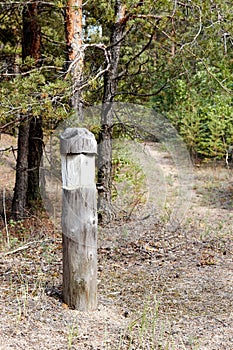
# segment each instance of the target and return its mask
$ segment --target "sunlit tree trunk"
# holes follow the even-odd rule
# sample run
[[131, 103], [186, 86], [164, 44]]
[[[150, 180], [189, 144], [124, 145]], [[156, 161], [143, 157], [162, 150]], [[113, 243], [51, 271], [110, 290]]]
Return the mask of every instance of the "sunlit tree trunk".
[[67, 51], [68, 69], [70, 70], [72, 79], [72, 89], [71, 106], [78, 114], [79, 120], [83, 120], [83, 104], [81, 96], [81, 90], [83, 82], [84, 58], [82, 27], [83, 14], [82, 13], [82, 0], [67, 0], [67, 3], [65, 19], [65, 25], [66, 41]]

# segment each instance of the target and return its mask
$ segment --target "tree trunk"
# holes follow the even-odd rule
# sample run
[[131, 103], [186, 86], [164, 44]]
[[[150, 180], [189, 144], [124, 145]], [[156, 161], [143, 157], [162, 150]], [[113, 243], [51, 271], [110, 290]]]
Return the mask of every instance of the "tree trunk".
[[83, 81], [84, 59], [83, 39], [82, 34], [82, 22], [83, 18], [82, 11], [82, 0], [67, 0], [67, 3], [65, 19], [65, 28], [66, 38], [67, 54], [68, 66], [70, 66], [72, 85], [72, 95], [70, 103], [71, 107], [78, 113], [79, 120], [83, 120], [83, 105], [81, 95], [81, 89]]
[[34, 209], [42, 207], [41, 200], [39, 173], [40, 165], [43, 152], [43, 135], [42, 122], [42, 118], [33, 117], [30, 122], [29, 137], [29, 142], [28, 165], [28, 176], [27, 199], [27, 203], [28, 207]]
[[[29, 111], [27, 116], [22, 117], [23, 121], [19, 126], [18, 143], [18, 149], [16, 173], [16, 179], [14, 191], [14, 195], [12, 205], [12, 216], [17, 220], [25, 216], [26, 212], [26, 205], [40, 200], [39, 183], [39, 169], [42, 153], [42, 139], [43, 135], [42, 126], [42, 120], [40, 117], [36, 119], [29, 117], [30, 111]], [[35, 59], [35, 64], [38, 65], [40, 56], [41, 36], [41, 29], [38, 20], [38, 1], [30, 4], [25, 5], [23, 11], [23, 27], [22, 50], [22, 58], [24, 62], [28, 56]]]
[[106, 123], [107, 124], [102, 124], [99, 140], [98, 169], [98, 215], [99, 221], [104, 223], [108, 222], [113, 219], [115, 215], [114, 210], [112, 204], [111, 196], [112, 180], [112, 129], [111, 125]]
[[18, 151], [16, 169], [16, 178], [14, 191], [14, 195], [12, 205], [12, 216], [14, 220], [18, 220], [23, 218], [26, 214], [25, 210], [26, 206], [26, 197], [28, 182], [28, 145], [29, 141], [28, 137], [29, 131], [29, 118], [25, 118], [21, 123], [19, 127], [18, 142]]
[[104, 86], [103, 105], [101, 119], [101, 131], [99, 135], [99, 153], [98, 176], [98, 210], [99, 220], [103, 222], [108, 222], [115, 216], [111, 199], [112, 177], [112, 130], [113, 116], [112, 103], [114, 100], [117, 88], [117, 80], [119, 60], [120, 58], [121, 43], [125, 27], [125, 5], [121, 5], [121, 1], [116, 0], [115, 5], [115, 14], [116, 20], [112, 32], [109, 53], [111, 67], [106, 73], [104, 77]]
[[37, 65], [39, 62], [40, 57], [41, 37], [41, 28], [38, 21], [38, 2], [40, 1], [34, 1], [36, 2], [26, 4], [24, 7], [23, 12], [23, 27], [22, 50], [22, 58], [24, 62], [27, 57], [32, 57]]
[[[39, 183], [39, 169], [43, 150], [42, 149], [43, 138], [42, 119], [41, 117], [32, 117], [30, 120], [29, 136], [28, 134], [29, 139], [28, 164], [28, 175], [27, 198], [27, 203], [28, 207], [34, 209], [41, 205], [41, 199]], [[40, 50], [41, 46], [41, 28], [38, 21], [38, 2], [34, 2], [25, 6], [23, 12], [23, 34], [22, 57], [23, 61], [25, 61], [27, 57], [32, 57], [35, 61], [35, 65], [39, 65], [40, 56], [41, 56]]]

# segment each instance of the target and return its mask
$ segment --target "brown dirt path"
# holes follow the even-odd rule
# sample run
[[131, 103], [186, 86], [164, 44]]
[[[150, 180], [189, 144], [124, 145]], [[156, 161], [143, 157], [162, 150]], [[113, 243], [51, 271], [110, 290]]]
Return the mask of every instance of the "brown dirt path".
[[[167, 224], [167, 220], [173, 209], [174, 201], [177, 197], [178, 176], [171, 157], [159, 144], [150, 145], [151, 156], [156, 160], [158, 169], [155, 173], [161, 190], [154, 204], [153, 198], [155, 191], [144, 207], [137, 207], [127, 222], [121, 220], [99, 229], [99, 309], [92, 313], [83, 313], [68, 309], [61, 299], [62, 266], [61, 259], [61, 236], [45, 217], [32, 217], [18, 224], [12, 223], [8, 226], [11, 243], [10, 249], [6, 245], [6, 226], [1, 219], [1, 240], [2, 252], [0, 256], [1, 287], [1, 316], [0, 349], [28, 349], [32, 350], [49, 349], [110, 349], [169, 349], [233, 350], [233, 245], [232, 241], [233, 203], [233, 184], [232, 171], [218, 165], [193, 167], [194, 176], [192, 196], [180, 223], [175, 228]], [[1, 159], [1, 192], [5, 187], [11, 195], [14, 172], [11, 166]], [[24, 249], [14, 252], [21, 245]]]

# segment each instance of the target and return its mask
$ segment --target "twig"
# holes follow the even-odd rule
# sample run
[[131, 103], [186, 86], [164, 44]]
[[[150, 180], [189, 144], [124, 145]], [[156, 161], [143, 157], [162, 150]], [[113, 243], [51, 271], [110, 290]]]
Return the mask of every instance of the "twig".
[[199, 13], [199, 26], [198, 30], [193, 39], [191, 42], [184, 43], [181, 47], [180, 50], [181, 50], [186, 46], [190, 46], [195, 43], [202, 30], [203, 26], [202, 19], [202, 14], [200, 6], [196, 5], [193, 6], [196, 7], [198, 9]]
[[33, 243], [31, 242], [23, 246], [21, 246], [11, 251], [5, 252], [6, 253], [1, 253], [0, 257], [1, 256], [5, 256], [9, 255], [14, 254], [21, 251], [29, 248], [29, 246]]
[[214, 319], [220, 323], [225, 327], [226, 327], [229, 325], [216, 317], [213, 317]]
[[125, 220], [128, 221], [129, 221], [131, 217], [133, 212], [136, 207], [140, 202], [142, 198], [142, 197], [145, 193], [145, 192], [141, 194], [135, 201]]
[[18, 76], [25, 76], [30, 74], [31, 73], [41, 71], [47, 69], [55, 69], [59, 71], [63, 71], [61, 67], [55, 66], [44, 66], [37, 68], [37, 67], [27, 71], [18, 73], [1, 73], [0, 75], [4, 77], [15, 76], [15, 77]]
[[33, 241], [29, 242], [26, 244], [17, 248], [16, 248], [13, 250], [3, 253], [0, 254], [0, 257], [14, 254], [20, 252], [20, 251], [28, 249], [31, 245], [41, 243], [49, 240], [48, 238], [47, 240]]
[[16, 159], [15, 151], [18, 151], [18, 148], [13, 148], [15, 147], [11, 146], [9, 147], [8, 147], [4, 149], [0, 149], [0, 153], [6, 152], [10, 150], [12, 151], [15, 161]]
[[[4, 130], [6, 129], [13, 124], [19, 123], [25, 121], [23, 120], [27, 118], [27, 116], [21, 117], [21, 116], [8, 123], [2, 126], [0, 126], [0, 130]], [[20, 110], [20, 108], [17, 108], [17, 110]]]

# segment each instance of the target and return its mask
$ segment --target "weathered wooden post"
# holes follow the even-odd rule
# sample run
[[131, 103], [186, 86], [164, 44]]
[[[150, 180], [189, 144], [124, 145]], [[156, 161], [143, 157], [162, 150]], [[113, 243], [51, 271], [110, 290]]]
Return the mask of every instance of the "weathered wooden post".
[[93, 134], [86, 129], [82, 128], [68, 128], [61, 134], [60, 145], [62, 168], [63, 196], [62, 221], [63, 251], [63, 297], [64, 301], [69, 307], [84, 311], [93, 310], [97, 307], [97, 211], [96, 196], [95, 173], [95, 155], [97, 152], [97, 144]]

